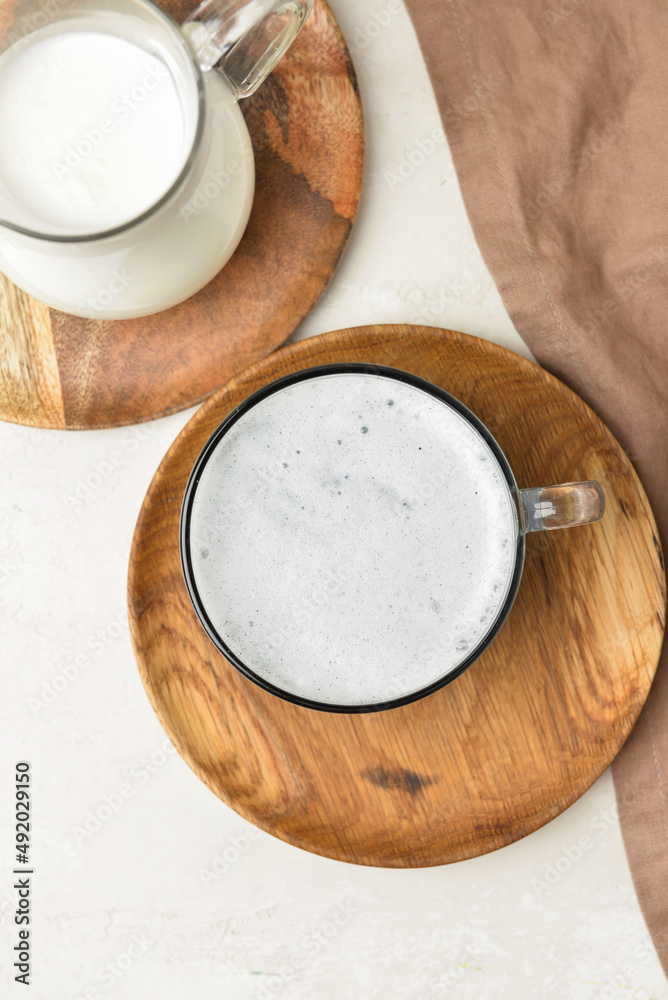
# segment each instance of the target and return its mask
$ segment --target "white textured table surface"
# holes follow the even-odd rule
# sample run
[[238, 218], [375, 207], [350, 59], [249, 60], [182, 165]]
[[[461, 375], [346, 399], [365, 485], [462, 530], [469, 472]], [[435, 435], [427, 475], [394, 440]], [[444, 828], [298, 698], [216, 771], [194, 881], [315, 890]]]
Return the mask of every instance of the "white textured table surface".
[[[497, 853], [449, 867], [411, 871], [364, 869], [311, 856], [252, 828], [211, 794], [169, 747], [141, 686], [129, 642], [125, 604], [126, 572], [131, 536], [142, 499], [160, 458], [191, 414], [185, 413], [137, 428], [83, 433], [45, 432], [0, 424], [0, 619], [2, 659], [0, 714], [0, 995], [52, 1000], [267, 1000], [435, 1000], [446, 997], [600, 1000], [668, 1000], [668, 988], [643, 923], [622, 844], [611, 777], [606, 773], [578, 803], [544, 829]], [[400, 321], [448, 326], [494, 340], [529, 355], [513, 328], [472, 238], [446, 143], [441, 140], [412, 173], [402, 162], [441, 126], [411, 22], [397, 0], [332, 0], [353, 52], [365, 107], [368, 147], [362, 206], [349, 248], [327, 294], [298, 332], [304, 337], [353, 324]], [[13, 889], [13, 767], [22, 758], [33, 766], [32, 984], [29, 991], [13, 981], [17, 889]]]

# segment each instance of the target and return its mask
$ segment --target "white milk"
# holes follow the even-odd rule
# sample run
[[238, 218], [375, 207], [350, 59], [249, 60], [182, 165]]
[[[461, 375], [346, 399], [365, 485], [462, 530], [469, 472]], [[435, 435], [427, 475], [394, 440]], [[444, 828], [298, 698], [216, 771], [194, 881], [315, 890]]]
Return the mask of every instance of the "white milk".
[[[199, 116], [194, 67], [191, 80], [179, 74], [166, 53], [164, 60], [122, 37], [100, 30], [40, 31], [7, 50], [0, 58], [0, 215], [40, 233], [70, 235], [93, 234], [123, 225], [151, 209], [177, 181], [192, 149]], [[71, 244], [42, 241], [0, 229], [0, 268], [19, 286], [54, 307], [94, 318], [125, 318], [159, 311], [190, 296], [215, 276], [234, 250], [248, 220], [254, 189], [252, 150], [243, 117], [218, 72], [204, 76], [207, 106], [204, 130], [197, 157], [177, 193], [148, 219], [114, 238]]]
[[183, 110], [177, 86], [165, 63], [125, 39], [106, 33], [87, 31], [66, 31], [44, 37], [20, 51], [0, 72], [0, 178], [15, 200], [33, 213], [38, 227], [41, 221], [63, 230], [96, 233], [124, 224], [150, 208], [173, 184], [182, 169], [189, 150]]
[[456, 410], [425, 391], [387, 377], [343, 373], [301, 381], [260, 401], [232, 426], [205, 467], [195, 494], [191, 524], [193, 570], [196, 586], [213, 625], [230, 649], [255, 672], [285, 690], [311, 700], [348, 706], [381, 702], [420, 690], [455, 669], [490, 631], [508, 594], [513, 573], [518, 529], [514, 503], [498, 462], [480, 434]]

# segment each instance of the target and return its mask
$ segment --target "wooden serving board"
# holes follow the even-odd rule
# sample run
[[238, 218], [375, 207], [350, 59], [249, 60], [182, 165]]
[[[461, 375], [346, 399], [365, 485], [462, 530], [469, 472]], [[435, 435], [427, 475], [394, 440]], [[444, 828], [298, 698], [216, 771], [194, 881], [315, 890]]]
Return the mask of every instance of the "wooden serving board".
[[[352, 61], [333, 14], [324, 0], [316, 0], [313, 12], [293, 47], [256, 94], [240, 103], [255, 147], [256, 193], [248, 228], [236, 253], [215, 279], [185, 303], [151, 317], [119, 321], [86, 320], [53, 310], [24, 294], [0, 273], [0, 419], [34, 426], [76, 429], [123, 425], [161, 416], [200, 401], [226, 381], [285, 342], [324, 291], [344, 250], [357, 210], [362, 180], [364, 145], [362, 113]], [[0, 0], [0, 37], [22, 18], [22, 0]], [[180, 23], [194, 6], [185, 0], [165, 0], [161, 5]]]
[[[630, 462], [610, 432], [582, 400], [544, 370], [499, 346], [460, 333], [421, 327], [366, 327], [324, 335], [286, 348], [233, 379], [198, 411], [171, 448], [152, 482], [138, 520], [130, 562], [129, 601], [131, 632], [140, 672], [153, 707], [173, 743], [194, 771], [222, 800], [259, 827], [295, 845], [332, 858], [369, 865], [408, 867], [442, 864], [480, 855], [521, 838], [559, 814], [586, 790], [611, 761], [630, 732], [646, 698], [656, 667], [664, 631], [665, 581], [658, 536], [649, 504]], [[461, 399], [488, 425], [508, 457], [521, 488], [595, 477], [603, 484], [607, 507], [601, 523], [527, 537], [526, 567], [517, 600], [496, 641], [466, 673], [436, 694], [402, 708], [374, 714], [349, 716], [309, 711], [268, 694], [241, 676], [214, 648], [194, 615], [183, 580], [179, 555], [179, 514], [186, 480], [202, 446], [225, 415], [253, 391], [280, 376], [316, 364], [346, 361], [382, 363], [425, 377]]]

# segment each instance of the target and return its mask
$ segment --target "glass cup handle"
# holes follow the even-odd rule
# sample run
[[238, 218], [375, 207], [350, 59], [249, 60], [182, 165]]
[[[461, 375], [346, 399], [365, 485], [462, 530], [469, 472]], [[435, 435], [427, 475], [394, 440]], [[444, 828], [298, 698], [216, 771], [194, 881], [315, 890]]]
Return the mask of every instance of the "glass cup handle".
[[182, 29], [202, 70], [207, 71], [216, 66], [224, 75], [237, 99], [249, 96], [258, 88], [288, 49], [301, 29], [313, 6], [313, 0], [204, 0], [185, 21]]
[[586, 481], [519, 490], [520, 514], [523, 531], [531, 532], [566, 528], [598, 521], [604, 516], [605, 502], [603, 491], [599, 483], [595, 481]]

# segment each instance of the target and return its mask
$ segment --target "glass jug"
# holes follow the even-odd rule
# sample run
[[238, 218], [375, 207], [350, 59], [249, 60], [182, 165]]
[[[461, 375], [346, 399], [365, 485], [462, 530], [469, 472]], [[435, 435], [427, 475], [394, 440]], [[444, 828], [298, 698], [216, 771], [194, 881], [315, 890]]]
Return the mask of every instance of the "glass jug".
[[314, 0], [206, 0], [180, 26], [149, 0], [45, 0], [20, 5], [0, 42], [0, 268], [15, 284], [46, 304], [66, 312], [95, 319], [120, 319], [152, 314], [182, 302], [208, 283], [226, 263], [241, 239], [250, 214], [254, 190], [253, 146], [237, 101], [253, 93], [290, 46], [310, 12]]

